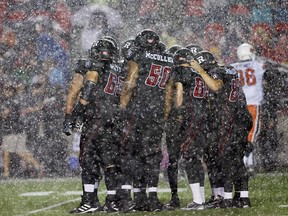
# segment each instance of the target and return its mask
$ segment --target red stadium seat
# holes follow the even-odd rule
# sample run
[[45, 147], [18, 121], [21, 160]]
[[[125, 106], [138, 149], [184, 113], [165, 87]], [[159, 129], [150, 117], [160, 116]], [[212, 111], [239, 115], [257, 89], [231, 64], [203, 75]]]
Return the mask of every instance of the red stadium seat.
[[211, 31], [216, 32], [221, 36], [223, 36], [225, 32], [225, 29], [223, 25], [219, 23], [210, 23], [206, 25], [205, 32], [207, 33]]
[[275, 26], [275, 32], [277, 33], [284, 32], [288, 32], [288, 23], [277, 23]]

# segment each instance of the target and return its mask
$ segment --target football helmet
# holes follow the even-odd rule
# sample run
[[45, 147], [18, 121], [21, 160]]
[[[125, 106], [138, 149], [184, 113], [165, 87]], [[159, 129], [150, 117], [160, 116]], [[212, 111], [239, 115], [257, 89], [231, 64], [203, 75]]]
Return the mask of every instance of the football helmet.
[[144, 29], [136, 35], [135, 40], [135, 45], [140, 47], [143, 48], [153, 48], [159, 44], [160, 38], [158, 34], [152, 30], [150, 29]]
[[182, 49], [177, 50], [174, 55], [174, 61], [175, 65], [185, 64], [186, 63], [190, 63], [194, 58], [193, 59], [193, 54], [189, 49], [185, 48], [180, 48]]
[[172, 46], [166, 50], [167, 53], [173, 55], [175, 54], [175, 52], [182, 48], [180, 45], [174, 45]]
[[185, 47], [188, 49], [190, 49], [193, 54], [194, 55], [195, 55], [199, 52], [204, 50], [202, 47], [196, 44], [190, 44]]
[[205, 51], [201, 51], [194, 56], [195, 59], [200, 65], [204, 70], [208, 70], [212, 68], [217, 65], [218, 62], [217, 61], [215, 57], [211, 52], [207, 51], [203, 50]]
[[128, 59], [129, 59], [129, 55], [130, 57], [133, 53], [132, 54], [133, 50], [132, 52], [132, 46], [134, 46], [134, 40], [136, 39], [132, 38], [130, 39], [129, 39], [123, 42], [121, 45], [120, 51], [123, 58]]
[[160, 41], [158, 45], [157, 46], [158, 50], [161, 52], [165, 52], [166, 49], [166, 45], [164, 43]]
[[90, 58], [94, 59], [98, 59], [106, 61], [109, 61], [113, 59], [117, 58], [118, 54], [118, 49], [116, 43], [113, 42], [113, 41], [106, 39], [100, 39], [98, 40], [92, 44], [90, 51]]
[[237, 56], [239, 61], [255, 60], [256, 55], [254, 50], [253, 46], [247, 43], [243, 43], [243, 44], [237, 47]]

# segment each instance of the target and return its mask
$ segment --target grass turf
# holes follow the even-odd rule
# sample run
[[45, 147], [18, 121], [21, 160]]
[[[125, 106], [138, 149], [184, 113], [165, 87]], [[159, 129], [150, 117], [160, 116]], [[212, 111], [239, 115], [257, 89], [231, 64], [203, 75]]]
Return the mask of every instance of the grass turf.
[[[80, 199], [80, 194], [74, 193], [67, 194], [66, 191], [72, 191], [81, 192], [80, 178], [65, 178], [63, 179], [51, 179], [11, 180], [4, 180], [0, 181], [0, 216], [7, 216], [37, 215], [56, 216], [72, 215], [68, 212], [79, 205]], [[168, 212], [159, 212], [155, 213], [145, 212], [126, 213], [131, 216], [138, 215], [155, 215], [164, 216], [172, 215], [176, 216], [201, 215], [212, 216], [233, 215], [258, 216], [267, 215], [288, 215], [288, 174], [284, 173], [277, 174], [263, 174], [254, 176], [250, 181], [250, 188], [249, 195], [251, 200], [252, 208], [248, 209], [212, 209], [200, 211], [183, 211], [179, 210]], [[185, 188], [185, 190], [180, 192], [181, 206], [185, 207], [188, 203], [192, 201], [192, 196], [187, 181], [181, 180], [179, 183], [179, 188]], [[160, 199], [164, 204], [168, 202], [170, 198], [170, 192], [162, 192], [158, 194]], [[101, 181], [100, 193], [99, 197], [102, 204], [104, 203], [105, 195], [105, 186]], [[169, 188], [168, 183], [162, 179], [159, 185], [159, 189], [165, 188]], [[34, 196], [23, 196], [24, 193], [47, 192], [45, 194]], [[206, 181], [205, 191], [207, 200], [210, 196], [210, 191], [208, 182]], [[104, 214], [102, 213], [94, 213], [97, 214]]]

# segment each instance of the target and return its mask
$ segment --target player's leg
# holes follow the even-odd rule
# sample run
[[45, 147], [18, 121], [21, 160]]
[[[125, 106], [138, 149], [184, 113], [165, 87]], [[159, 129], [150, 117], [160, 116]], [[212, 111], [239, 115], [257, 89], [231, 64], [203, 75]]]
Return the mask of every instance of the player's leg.
[[[260, 118], [260, 106], [256, 105], [247, 105], [247, 108], [252, 117], [253, 121], [253, 124], [248, 136], [248, 141], [254, 146], [256, 145], [257, 139], [260, 132], [261, 123]], [[253, 172], [255, 163], [254, 162], [254, 151], [251, 151], [250, 153], [244, 156], [244, 162], [246, 167], [247, 167], [249, 172]]]
[[186, 163], [185, 169], [187, 174], [189, 184], [192, 194], [193, 198], [193, 202], [188, 204], [187, 208], [183, 208], [183, 210], [203, 210], [204, 208], [203, 192], [200, 187], [204, 187], [204, 171], [201, 160], [198, 156], [197, 154], [193, 154], [188, 157], [185, 157]]
[[180, 200], [178, 194], [178, 164], [180, 157], [181, 140], [182, 136], [179, 131], [180, 127], [179, 123], [173, 118], [168, 120], [166, 127], [166, 141], [167, 149], [169, 157], [169, 162], [167, 170], [168, 172], [168, 178], [169, 184], [171, 191], [171, 198], [170, 202], [166, 204], [166, 208], [172, 209], [180, 207]]
[[90, 121], [84, 122], [84, 124], [80, 139], [80, 145], [79, 162], [82, 169], [81, 176], [81, 181], [83, 193], [81, 199], [81, 201], [78, 207], [70, 211], [70, 213], [77, 214], [81, 214], [87, 212], [101, 211], [102, 209], [98, 196], [98, 189], [101, 177], [102, 177], [99, 160], [97, 155], [98, 151], [94, 142], [97, 141], [97, 137], [95, 133], [95, 130], [97, 126], [94, 122]]
[[117, 125], [108, 121], [104, 126], [104, 130], [101, 135], [101, 139], [99, 139], [97, 144], [101, 146], [101, 160], [103, 164], [104, 173], [105, 179], [105, 183], [107, 191], [107, 194], [104, 207], [104, 210], [108, 212], [117, 212], [121, 210], [118, 205], [117, 200], [116, 192], [121, 180], [121, 170], [120, 157], [119, 134], [115, 133]]

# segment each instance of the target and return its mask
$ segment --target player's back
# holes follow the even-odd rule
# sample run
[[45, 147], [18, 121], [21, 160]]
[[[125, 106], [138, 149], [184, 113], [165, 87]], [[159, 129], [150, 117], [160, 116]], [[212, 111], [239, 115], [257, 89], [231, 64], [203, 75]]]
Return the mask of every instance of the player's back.
[[247, 104], [250, 105], [248, 104], [260, 105], [263, 98], [263, 75], [265, 71], [264, 67], [265, 63], [264, 61], [259, 60], [256, 60], [252, 61], [246, 61], [230, 64], [237, 70], [244, 93], [246, 97]]

